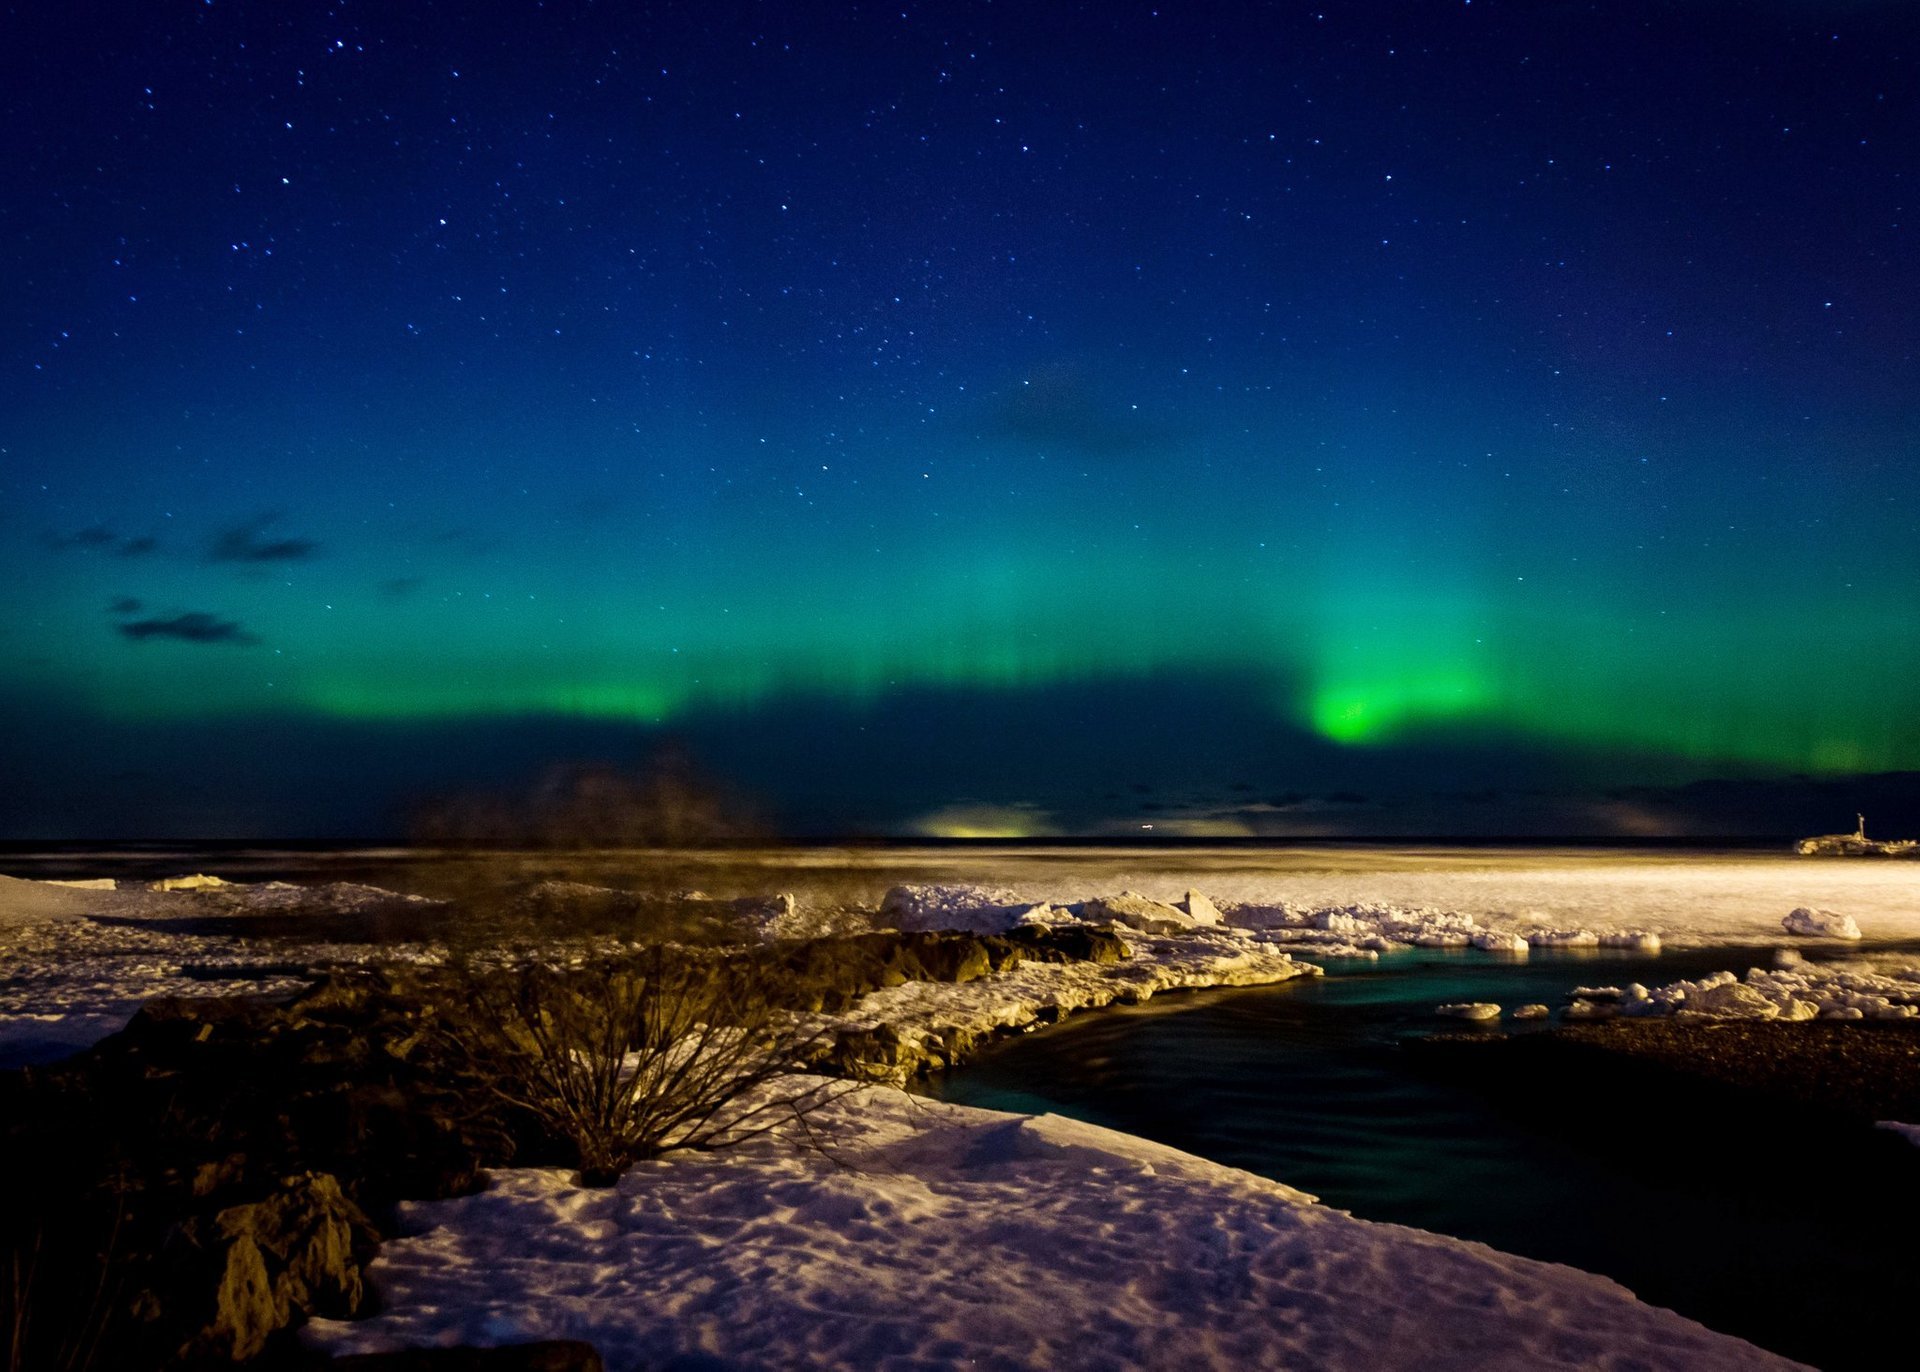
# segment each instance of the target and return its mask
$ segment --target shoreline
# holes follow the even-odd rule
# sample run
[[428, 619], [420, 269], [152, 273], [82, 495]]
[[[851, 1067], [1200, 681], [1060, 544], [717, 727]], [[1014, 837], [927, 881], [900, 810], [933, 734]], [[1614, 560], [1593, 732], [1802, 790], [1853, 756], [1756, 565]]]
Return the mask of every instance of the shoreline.
[[[1544, 918], [1483, 924], [1472, 916], [1376, 901], [1320, 910], [1222, 899], [1220, 909], [1193, 890], [1177, 904], [1127, 894], [1068, 905], [1031, 905], [973, 887], [907, 888], [900, 909], [934, 924], [925, 930], [858, 936], [901, 945], [916, 939], [949, 939], [974, 951], [941, 956], [946, 973], [906, 975], [870, 986], [841, 1008], [816, 1011], [844, 1050], [840, 1059], [862, 1079], [898, 1085], [925, 1071], [956, 1066], [996, 1041], [1086, 1010], [1140, 1002], [1172, 990], [1259, 986], [1321, 974], [1321, 967], [1296, 957], [1378, 956], [1383, 949], [1480, 949], [1475, 958], [1524, 957], [1528, 944], [1563, 955], [1601, 947], [1609, 936]], [[145, 963], [165, 969], [166, 939], [211, 940], [197, 954], [209, 958], [224, 940], [219, 930], [245, 928], [267, 916], [274, 928], [299, 926], [303, 901], [324, 899], [327, 919], [402, 900], [417, 915], [433, 903], [364, 888], [214, 887], [202, 892], [98, 893], [32, 884], [62, 909], [21, 927], [51, 936], [55, 952], [65, 935], [134, 940]], [[230, 988], [251, 973], [301, 978], [315, 968], [288, 954], [287, 939], [226, 939], [236, 952], [227, 962], [207, 962], [201, 989]], [[1004, 966], [996, 950], [1013, 934], [1092, 939], [1087, 951], [1067, 960], [1014, 958]], [[768, 934], [804, 914], [793, 902], [700, 899], [692, 903], [760, 921]], [[408, 945], [325, 945], [325, 954], [364, 967], [390, 958]], [[1835, 955], [1878, 954], [1890, 946], [1880, 941], [1845, 946], [1792, 938], [1781, 931], [1766, 940], [1776, 946], [1817, 947]], [[1660, 946], [1659, 935], [1626, 925], [1617, 947], [1651, 953]], [[1159, 1147], [1116, 1133], [1092, 1151], [1124, 1159], [1134, 1147]], [[500, 1171], [516, 1205], [527, 1200], [521, 1168]], [[820, 946], [801, 941], [763, 944], [763, 957]], [[1615, 1287], [1627, 1303], [1614, 1313], [1632, 1325], [1646, 1308]], [[1118, 959], [1098, 955], [1101, 937], [1125, 944], [1129, 955]], [[577, 887], [568, 896], [606, 904], [607, 888]], [[1695, 1033], [1696, 1023], [1661, 1021], [1670, 1037]], [[430, 949], [409, 952], [415, 971], [431, 971]], [[594, 947], [594, 936], [548, 943], [549, 948]], [[103, 920], [75, 907], [96, 903], [116, 907]], [[974, 933], [937, 933], [940, 920], [958, 921]], [[1770, 1025], [1774, 1033], [1807, 1033], [1807, 1025]], [[1613, 1029], [1589, 1024], [1516, 1039], [1546, 1038], [1570, 1028]], [[573, 1337], [559, 1327], [528, 1337]], [[1436, 1243], [1478, 1247], [1435, 1235], [1425, 1235]], [[1318, 1253], [1314, 1261], [1338, 1262], [1338, 1253]], [[767, 1180], [748, 1175], [739, 1184], [756, 1187]], [[1391, 975], [1392, 959], [1374, 965]], [[1231, 1193], [1244, 1182], [1219, 1182]], [[1304, 1198], [1282, 1186], [1296, 1206]], [[1823, 1026], [1843, 1033], [1858, 1026]], [[1104, 918], [1104, 927], [1081, 916]]]

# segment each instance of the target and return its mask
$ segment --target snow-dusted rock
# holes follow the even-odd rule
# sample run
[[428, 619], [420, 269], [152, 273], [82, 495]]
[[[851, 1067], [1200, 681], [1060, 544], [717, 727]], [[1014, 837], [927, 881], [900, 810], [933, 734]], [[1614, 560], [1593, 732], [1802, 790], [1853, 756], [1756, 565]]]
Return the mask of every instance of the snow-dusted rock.
[[815, 932], [799, 910], [795, 896], [788, 891], [758, 900], [745, 900], [734, 903], [740, 923], [754, 936], [767, 942], [811, 936]]
[[1219, 925], [1223, 922], [1221, 912], [1209, 898], [1199, 891], [1189, 889], [1183, 903], [1186, 912], [1196, 924], [1206, 926]]
[[1131, 892], [1123, 892], [1117, 896], [1092, 898], [1082, 903], [1076, 912], [1085, 921], [1116, 923], [1145, 933], [1174, 934], [1187, 932], [1199, 927], [1199, 921], [1184, 909]]
[[1272, 984], [1298, 977], [1321, 975], [1321, 968], [1228, 929], [1191, 930], [1178, 935], [1128, 934], [1125, 941], [1131, 956], [1115, 963], [1022, 963], [964, 983], [912, 981], [870, 992], [846, 1012], [821, 1021], [833, 1034], [862, 1033], [887, 1025], [902, 1051], [881, 1073], [903, 1082], [927, 1063], [948, 1063], [982, 1038], [1114, 1003], [1137, 1004], [1168, 990]]
[[1783, 918], [1782, 925], [1786, 932], [1809, 937], [1821, 937], [1857, 941], [1862, 938], [1862, 932], [1853, 917], [1827, 910], [1799, 907]]
[[1473, 1021], [1490, 1021], [1498, 1019], [1501, 1013], [1501, 1008], [1498, 1004], [1481, 1002], [1471, 1003], [1448, 1003], [1436, 1007], [1436, 1014]]
[[1547, 1019], [1550, 1015], [1550, 1010], [1547, 1005], [1539, 1003], [1533, 1003], [1517, 1007], [1512, 1013], [1512, 1019], [1526, 1021]]

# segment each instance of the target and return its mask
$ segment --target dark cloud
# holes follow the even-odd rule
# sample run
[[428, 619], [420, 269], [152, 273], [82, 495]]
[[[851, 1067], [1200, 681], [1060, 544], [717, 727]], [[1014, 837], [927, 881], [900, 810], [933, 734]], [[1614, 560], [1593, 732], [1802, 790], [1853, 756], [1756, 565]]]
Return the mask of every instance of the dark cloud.
[[112, 601], [109, 606], [109, 613], [114, 615], [121, 616], [136, 614], [142, 609], [142, 602], [136, 598], [128, 597], [120, 597]]
[[159, 638], [197, 644], [218, 644], [251, 645], [260, 641], [235, 621], [225, 620], [204, 612], [188, 612], [169, 618], [151, 618], [126, 622], [116, 626], [122, 635], [138, 641]]
[[319, 544], [313, 540], [295, 537], [276, 538], [268, 536], [267, 529], [280, 518], [275, 514], [264, 514], [220, 532], [214, 537], [209, 554], [210, 560], [218, 562], [251, 563], [268, 563], [306, 560], [319, 554]]
[[1174, 437], [1169, 429], [1142, 416], [1132, 405], [1103, 396], [1098, 388], [1070, 369], [1042, 369], [1023, 379], [999, 400], [988, 428], [993, 435], [1037, 446], [1070, 450], [1086, 456], [1116, 458], [1139, 455], [1166, 445]]
[[104, 525], [92, 525], [69, 534], [49, 534], [44, 538], [47, 546], [57, 551], [110, 549], [118, 555], [128, 557], [145, 556], [158, 550], [158, 539], [150, 537], [123, 538]]
[[116, 535], [104, 526], [93, 525], [66, 535], [49, 534], [46, 539], [48, 546], [57, 550], [90, 549], [103, 547], [116, 542]]

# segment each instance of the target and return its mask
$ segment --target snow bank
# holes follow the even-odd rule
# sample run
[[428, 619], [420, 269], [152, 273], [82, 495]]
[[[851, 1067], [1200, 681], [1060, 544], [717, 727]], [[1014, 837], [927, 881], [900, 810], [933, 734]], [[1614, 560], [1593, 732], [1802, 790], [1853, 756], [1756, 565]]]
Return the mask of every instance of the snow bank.
[[64, 882], [47, 882], [0, 876], [0, 928], [4, 928], [82, 915], [91, 911], [122, 908], [129, 903], [130, 898], [107, 889]]
[[1831, 911], [1803, 907], [1795, 909], [1782, 919], [1782, 925], [1786, 932], [1799, 935], [1858, 941], [1862, 938], [1862, 932], [1853, 917]]
[[1024, 1117], [921, 1100], [870, 1088], [834, 1102], [814, 1118], [830, 1156], [771, 1141], [640, 1164], [613, 1190], [583, 1191], [558, 1170], [501, 1171], [482, 1195], [401, 1207], [412, 1236], [385, 1244], [369, 1275], [383, 1294], [383, 1312], [363, 1322], [313, 1321], [304, 1340], [335, 1355], [415, 1346], [575, 1337], [596, 1345], [611, 1372], [657, 1367], [1188, 1369], [1311, 1368], [1337, 1372], [1446, 1367], [1485, 1369], [1785, 1369], [1796, 1365], [1648, 1304], [1607, 1279], [1324, 1208], [1284, 1185], [1128, 1136], [1053, 1116]]

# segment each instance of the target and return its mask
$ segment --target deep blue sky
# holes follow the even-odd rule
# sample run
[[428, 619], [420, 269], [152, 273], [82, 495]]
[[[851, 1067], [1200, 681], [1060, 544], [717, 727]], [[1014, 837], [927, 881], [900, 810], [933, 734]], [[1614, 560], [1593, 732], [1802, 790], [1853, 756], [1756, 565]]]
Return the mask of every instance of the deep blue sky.
[[1914, 231], [1920, 14], [1895, 0], [1541, 4], [371, 5], [195, 2], [6, 7], [0, 101], [10, 138], [0, 205], [0, 669], [1, 831], [23, 835], [380, 833], [417, 793], [530, 776], [554, 760], [633, 762], [669, 731], [790, 831], [1655, 831], [1769, 824], [1643, 788], [1808, 774], [1847, 823], [1850, 775], [1920, 768], [1920, 540]]

